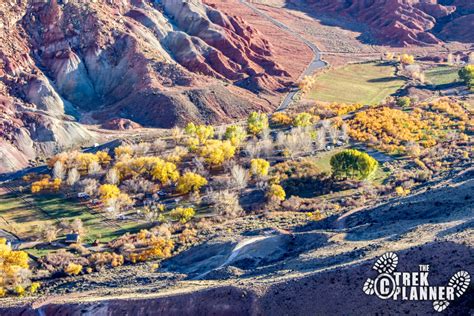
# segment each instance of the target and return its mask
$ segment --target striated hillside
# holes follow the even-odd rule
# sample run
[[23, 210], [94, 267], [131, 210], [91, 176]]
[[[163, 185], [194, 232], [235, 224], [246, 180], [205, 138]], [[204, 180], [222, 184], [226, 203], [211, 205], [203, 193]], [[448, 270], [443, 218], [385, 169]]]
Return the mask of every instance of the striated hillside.
[[[253, 110], [267, 111], [271, 109], [268, 103], [256, 98], [258, 92], [273, 93], [285, 87], [290, 79], [288, 73], [273, 60], [271, 44], [258, 31], [250, 26], [240, 17], [227, 15], [199, 1], [170, 0], [156, 1], [131, 0], [109, 1], [47, 1], [32, 0], [18, 2], [8, 1], [0, 3], [0, 140], [3, 156], [0, 171], [24, 166], [39, 153], [49, 153], [58, 148], [80, 143], [95, 137], [79, 123], [96, 124], [122, 117], [144, 126], [165, 128], [191, 120], [214, 123], [242, 117]], [[252, 92], [243, 89], [252, 86]], [[226, 82], [235, 84], [228, 87]]]
[[471, 31], [474, 15], [474, 9], [471, 0], [352, 0], [343, 1], [321, 0], [305, 0], [316, 10], [336, 15], [341, 15], [368, 25], [381, 43], [401, 46], [414, 45], [429, 45], [440, 44], [444, 41], [474, 42], [474, 38]]

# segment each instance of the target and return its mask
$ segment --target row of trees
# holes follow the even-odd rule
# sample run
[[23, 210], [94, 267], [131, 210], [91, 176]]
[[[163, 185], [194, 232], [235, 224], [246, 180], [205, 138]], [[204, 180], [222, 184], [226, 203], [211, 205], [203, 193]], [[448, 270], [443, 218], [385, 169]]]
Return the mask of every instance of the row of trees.
[[390, 52], [386, 52], [384, 56], [384, 59], [390, 61], [395, 61], [399, 62], [403, 65], [410, 65], [415, 63], [415, 57], [412, 55], [404, 53], [405, 54], [398, 55], [394, 53]]
[[427, 147], [432, 146], [435, 141], [430, 134], [431, 128], [428, 121], [422, 119], [421, 113], [410, 113], [385, 106], [370, 109], [357, 113], [353, 119], [349, 121], [349, 135], [355, 139], [389, 152], [402, 152], [405, 150], [404, 145], [408, 142], [419, 142]]

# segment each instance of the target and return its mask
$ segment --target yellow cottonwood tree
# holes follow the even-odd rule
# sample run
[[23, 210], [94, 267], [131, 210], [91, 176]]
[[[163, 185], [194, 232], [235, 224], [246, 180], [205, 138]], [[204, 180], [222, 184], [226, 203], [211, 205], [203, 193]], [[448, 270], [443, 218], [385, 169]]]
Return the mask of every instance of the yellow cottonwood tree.
[[269, 189], [267, 193], [267, 197], [272, 200], [284, 201], [286, 197], [286, 193], [281, 185], [276, 184], [272, 184], [269, 188]]
[[239, 146], [244, 139], [246, 138], [247, 134], [244, 128], [240, 126], [236, 125], [233, 125], [226, 128], [225, 137], [225, 139], [230, 141], [231, 142], [233, 146]]
[[251, 165], [250, 170], [251, 174], [256, 176], [261, 177], [267, 176], [269, 171], [270, 164], [267, 160], [256, 158], [258, 159], [252, 159], [251, 161]]
[[302, 78], [302, 79], [299, 83], [299, 88], [302, 92], [304, 94], [308, 93], [313, 87], [316, 83], [316, 78], [313, 76], [306, 76]]
[[171, 181], [176, 181], [179, 177], [179, 173], [177, 169], [177, 167], [174, 163], [163, 161], [165, 160], [160, 160], [156, 161], [152, 170], [151, 169], [151, 174], [154, 180], [159, 180], [162, 184], [166, 185]]
[[297, 114], [293, 120], [293, 126], [298, 127], [307, 127], [312, 125], [314, 117], [311, 114], [304, 112]]
[[115, 199], [119, 197], [120, 193], [120, 189], [115, 185], [111, 184], [104, 184], [99, 187], [99, 192], [100, 198], [104, 203], [111, 199]]
[[249, 133], [256, 135], [258, 134], [269, 127], [267, 115], [263, 113], [253, 112], [249, 115], [249, 116], [247, 120], [248, 128]]
[[280, 125], [287, 126], [291, 124], [292, 124], [293, 121], [291, 117], [288, 115], [284, 113], [280, 112], [275, 112], [277, 113], [272, 114], [271, 119], [271, 123], [275, 125]]
[[177, 191], [180, 193], [184, 194], [188, 193], [192, 191], [194, 192], [198, 192], [202, 186], [206, 185], [208, 182], [206, 179], [198, 174], [191, 172], [187, 172], [179, 178], [177, 184]]
[[171, 219], [178, 220], [178, 221], [183, 224], [189, 221], [193, 218], [195, 214], [195, 210], [192, 208], [188, 208], [178, 207], [174, 209], [170, 212]]
[[210, 139], [214, 136], [215, 130], [214, 132], [214, 127], [210, 125], [195, 125], [195, 124], [191, 122], [185, 128], [186, 135], [187, 134], [191, 136], [195, 136], [198, 140], [200, 144], [204, 144], [209, 139]]
[[213, 166], [220, 166], [226, 161], [234, 157], [236, 151], [236, 147], [232, 145], [230, 141], [226, 140], [227, 141], [213, 140], [209, 140], [201, 149], [199, 153], [201, 157], [203, 157], [207, 163]]
[[409, 65], [413, 64], [415, 61], [415, 57], [412, 55], [406, 54], [402, 54], [400, 57], [400, 61], [402, 64]]
[[0, 296], [4, 296], [7, 290], [15, 291], [15, 288], [21, 288], [23, 289], [22, 293], [16, 292], [19, 294], [23, 294], [25, 285], [29, 283], [29, 279], [28, 277], [29, 273], [28, 254], [23, 251], [15, 251], [11, 249], [11, 247], [6, 244], [6, 238], [0, 238]]
[[78, 275], [82, 270], [83, 266], [79, 264], [71, 263], [67, 264], [69, 265], [63, 271], [69, 275]]

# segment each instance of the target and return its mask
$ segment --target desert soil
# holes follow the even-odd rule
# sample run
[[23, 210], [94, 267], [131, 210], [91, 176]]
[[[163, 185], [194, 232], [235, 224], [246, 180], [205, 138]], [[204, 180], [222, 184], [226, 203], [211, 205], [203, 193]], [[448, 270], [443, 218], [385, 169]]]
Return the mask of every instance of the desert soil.
[[[146, 314], [156, 311], [190, 315], [197, 313], [271, 315], [312, 313], [341, 315], [351, 310], [367, 314], [378, 312], [425, 314], [435, 314], [430, 302], [411, 302], [383, 301], [362, 292], [362, 285], [367, 278], [376, 276], [371, 268], [376, 258], [389, 251], [399, 254], [399, 271], [415, 271], [419, 264], [431, 264], [430, 282], [434, 285], [444, 285], [454, 273], [462, 269], [474, 275], [474, 226], [472, 221], [474, 180], [472, 167], [453, 175], [433, 182], [415, 192], [412, 196], [384, 201], [373, 207], [363, 207], [317, 222], [308, 222], [301, 213], [280, 213], [248, 217], [218, 225], [204, 239], [202, 243], [164, 262], [158, 271], [152, 271], [149, 264], [122, 267], [100, 273], [50, 282], [48, 292], [41, 298], [16, 301], [3, 300], [2, 304], [11, 307], [3, 312], [9, 315], [20, 310], [28, 315], [38, 312], [61, 312], [73, 313], [83, 309], [104, 315], [118, 308], [124, 314], [134, 306]], [[474, 293], [472, 287], [448, 309], [453, 314], [467, 314], [472, 312]]]

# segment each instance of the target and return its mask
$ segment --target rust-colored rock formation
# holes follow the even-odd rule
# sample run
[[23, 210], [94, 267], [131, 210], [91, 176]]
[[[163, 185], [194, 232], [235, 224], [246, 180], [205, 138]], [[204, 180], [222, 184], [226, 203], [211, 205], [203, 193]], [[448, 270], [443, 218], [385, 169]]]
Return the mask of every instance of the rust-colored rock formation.
[[468, 0], [441, 1], [437, 0], [351, 0], [344, 1], [322, 0], [305, 0], [316, 10], [349, 18], [368, 25], [381, 43], [401, 46], [414, 45], [431, 45], [440, 44], [444, 41], [472, 42], [474, 38], [471, 31], [474, 11], [472, 1]]
[[141, 128], [141, 125], [132, 121], [128, 119], [120, 118], [114, 118], [102, 124], [102, 128], [106, 129], [115, 130], [131, 130]]
[[[49, 154], [62, 147], [85, 141], [95, 136], [77, 122], [102, 123], [118, 117], [130, 120], [144, 126], [165, 128], [191, 120], [210, 123], [225, 122], [242, 117], [253, 110], [270, 111], [268, 103], [256, 98], [255, 93], [272, 93], [286, 86], [290, 78], [287, 72], [274, 61], [271, 44], [255, 29], [250, 26], [240, 17], [227, 15], [199, 1], [167, 0], [152, 2], [139, 0], [101, 1], [32, 1], [0, 2], [0, 142], [3, 155], [9, 158], [1, 160], [0, 171], [22, 167], [39, 153]], [[119, 128], [124, 124], [119, 123], [113, 126]], [[257, 83], [250, 87], [247, 83]]]

